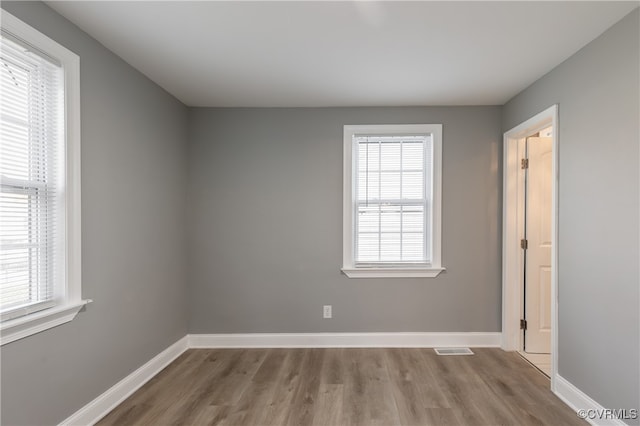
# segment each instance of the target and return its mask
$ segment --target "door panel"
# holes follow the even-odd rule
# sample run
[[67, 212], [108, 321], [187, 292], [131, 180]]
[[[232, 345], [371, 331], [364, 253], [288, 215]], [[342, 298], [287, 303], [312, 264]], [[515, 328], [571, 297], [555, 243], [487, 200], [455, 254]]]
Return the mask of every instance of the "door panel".
[[552, 207], [552, 138], [531, 137], [527, 139], [527, 146], [529, 165], [527, 172], [526, 223], [526, 237], [528, 241], [528, 247], [526, 251], [525, 292], [525, 317], [527, 321], [527, 329], [525, 333], [525, 351], [531, 353], [550, 353], [551, 335], [551, 229]]
[[539, 284], [540, 294], [540, 302], [538, 308], [539, 314], [540, 330], [551, 333], [551, 314], [550, 310], [551, 292], [551, 268], [543, 265], [539, 270], [539, 276], [540, 280]]

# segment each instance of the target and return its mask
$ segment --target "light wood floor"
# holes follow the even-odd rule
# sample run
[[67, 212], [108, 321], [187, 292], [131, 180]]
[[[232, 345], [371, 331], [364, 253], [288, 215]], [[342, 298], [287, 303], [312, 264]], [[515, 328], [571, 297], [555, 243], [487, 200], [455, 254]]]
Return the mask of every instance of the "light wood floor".
[[189, 350], [104, 418], [98, 425], [364, 425], [586, 425], [549, 390], [549, 380], [517, 354], [495, 349], [475, 349], [474, 356], [437, 356], [432, 349], [263, 349]]

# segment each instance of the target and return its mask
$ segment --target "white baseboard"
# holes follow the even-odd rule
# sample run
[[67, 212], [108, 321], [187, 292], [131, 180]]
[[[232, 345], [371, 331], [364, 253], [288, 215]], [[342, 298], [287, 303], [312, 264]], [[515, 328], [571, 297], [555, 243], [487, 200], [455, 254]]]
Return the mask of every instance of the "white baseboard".
[[60, 426], [82, 426], [93, 425], [97, 422], [138, 389], [151, 379], [184, 352], [188, 349], [188, 338], [185, 336], [153, 358], [145, 364], [126, 377], [61, 423]]
[[500, 347], [501, 341], [501, 332], [479, 333], [475, 332], [465, 333], [439, 333], [400, 332], [396, 333], [266, 333], [244, 334], [188, 334], [189, 348], [268, 348], [272, 347], [291, 348], [313, 347], [317, 348], [328, 347]]
[[556, 376], [554, 393], [565, 403], [575, 411], [588, 414], [585, 419], [592, 425], [603, 426], [625, 426], [626, 424], [622, 420], [613, 418], [605, 418], [612, 417], [612, 413], [604, 408], [598, 403], [568, 381], [559, 375]]

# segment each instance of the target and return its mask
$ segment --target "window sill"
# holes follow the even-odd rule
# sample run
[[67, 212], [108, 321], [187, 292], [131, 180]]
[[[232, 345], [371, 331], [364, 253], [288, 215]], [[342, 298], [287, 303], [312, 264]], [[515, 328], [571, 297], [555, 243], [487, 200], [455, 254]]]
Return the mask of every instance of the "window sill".
[[343, 273], [350, 278], [433, 278], [438, 276], [442, 272], [447, 269], [443, 267], [421, 268], [401, 267], [378, 267], [356, 268], [351, 267], [349, 268], [342, 268]]
[[0, 346], [32, 335], [71, 321], [86, 304], [93, 301], [89, 299], [70, 303], [54, 307], [21, 317], [6, 321], [0, 324]]

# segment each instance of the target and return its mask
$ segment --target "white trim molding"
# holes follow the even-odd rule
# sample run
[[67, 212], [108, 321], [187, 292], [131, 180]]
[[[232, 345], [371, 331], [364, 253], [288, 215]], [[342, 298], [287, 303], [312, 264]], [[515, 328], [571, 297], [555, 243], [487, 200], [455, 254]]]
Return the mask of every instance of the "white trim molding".
[[341, 268], [347, 277], [352, 278], [433, 278], [438, 276], [442, 272], [446, 270], [446, 268], [441, 267], [439, 268]]
[[81, 426], [92, 425], [96, 423], [137, 390], [155, 376], [168, 365], [176, 359], [188, 349], [188, 339], [186, 335], [139, 368], [130, 374], [68, 418], [59, 424], [62, 426]]
[[12, 342], [73, 320], [82, 308], [87, 304], [93, 301], [89, 299], [54, 307], [25, 316], [19, 317], [15, 319], [3, 322], [0, 329], [0, 345], [4, 345]]
[[443, 333], [439, 332], [399, 332], [395, 333], [263, 333], [241, 334], [188, 334], [189, 348], [297, 348], [366, 347], [500, 347], [501, 332], [495, 332]]
[[523, 190], [524, 180], [520, 165], [524, 138], [552, 125], [552, 199], [551, 232], [552, 243], [551, 254], [551, 359], [551, 390], [555, 389], [555, 379], [557, 375], [558, 317], [557, 291], [558, 281], [557, 276], [558, 214], [558, 106], [555, 104], [504, 134], [503, 181], [503, 227], [502, 292], [502, 349], [506, 351], [523, 350], [523, 335], [520, 329], [520, 319], [522, 319], [523, 305], [522, 283], [524, 274], [523, 259], [523, 252], [520, 246], [520, 240], [524, 234], [523, 212], [524, 200]]
[[613, 410], [606, 409], [571, 383], [557, 374], [555, 382], [555, 389], [554, 393], [566, 404], [575, 411], [577, 416], [584, 419], [593, 425], [604, 426], [624, 426], [627, 424], [620, 419], [616, 418]]

